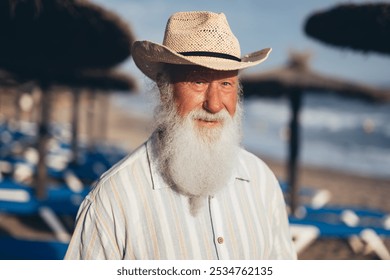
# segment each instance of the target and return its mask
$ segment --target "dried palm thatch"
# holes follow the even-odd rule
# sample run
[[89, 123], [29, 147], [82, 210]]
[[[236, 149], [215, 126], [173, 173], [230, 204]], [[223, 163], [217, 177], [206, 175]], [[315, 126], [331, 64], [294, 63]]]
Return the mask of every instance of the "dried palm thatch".
[[0, 70], [0, 86], [1, 88], [16, 87], [25, 81], [16, 76], [11, 73], [8, 72], [1, 69]]
[[386, 54], [390, 54], [390, 3], [366, 3], [364, 4], [347, 4], [339, 5], [327, 10], [315, 13], [308, 18], [304, 28], [307, 35], [328, 44], [341, 47], [346, 47], [367, 52], [371, 51]]
[[137, 84], [134, 78], [128, 74], [115, 70], [95, 70], [81, 71], [77, 73], [74, 73], [53, 78], [50, 83], [54, 86], [62, 86], [75, 89], [86, 89], [94, 91], [94, 90], [108, 92], [114, 91], [117, 92], [131, 92], [137, 90]]
[[310, 57], [310, 53], [291, 53], [289, 60], [286, 66], [281, 67], [248, 76], [242, 77], [242, 82], [246, 96], [261, 96], [276, 97], [287, 96], [294, 91], [300, 91], [312, 94], [333, 94], [348, 98], [374, 102], [390, 102], [390, 89], [383, 89], [359, 82], [349, 81], [336, 77], [328, 76], [315, 71], [311, 69], [308, 63]]
[[43, 80], [49, 80], [53, 77], [78, 70], [89, 69], [99, 69], [112, 67], [123, 61], [130, 56], [130, 46], [134, 39], [129, 27], [115, 14], [87, 1], [76, 0], [6, 0], [0, 2], [0, 35], [2, 39], [0, 46], [0, 67], [23, 76]]

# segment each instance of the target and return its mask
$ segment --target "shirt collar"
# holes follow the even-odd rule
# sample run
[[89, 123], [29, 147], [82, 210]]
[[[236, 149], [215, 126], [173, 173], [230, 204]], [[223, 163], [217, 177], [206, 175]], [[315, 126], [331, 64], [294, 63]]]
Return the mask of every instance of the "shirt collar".
[[[157, 140], [157, 132], [154, 132], [151, 136], [146, 143], [146, 150], [149, 167], [152, 183], [152, 188], [155, 190], [166, 188], [170, 187], [165, 181], [158, 170], [157, 165], [157, 159], [153, 145]], [[232, 178], [234, 178], [234, 180], [238, 180], [246, 182], [250, 182], [249, 172], [244, 161], [241, 148], [240, 148], [239, 152], [238, 161], [234, 170]]]

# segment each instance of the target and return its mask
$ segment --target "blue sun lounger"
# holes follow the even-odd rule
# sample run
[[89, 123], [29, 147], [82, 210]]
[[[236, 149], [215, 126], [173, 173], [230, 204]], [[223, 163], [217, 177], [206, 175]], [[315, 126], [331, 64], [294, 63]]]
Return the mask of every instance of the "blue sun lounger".
[[47, 241], [39, 240], [32, 240], [22, 239], [6, 236], [8, 237], [0, 237], [0, 259], [3, 260], [60, 260], [64, 258], [66, 251], [68, 247], [68, 243], [54, 240]]
[[390, 254], [381, 238], [384, 237], [390, 237], [390, 215], [382, 211], [374, 209], [366, 209], [354, 207], [340, 206], [328, 206], [317, 209], [310, 207], [301, 206], [301, 217], [289, 216], [290, 225], [293, 235], [297, 236], [299, 245], [299, 250], [302, 250], [317, 238], [338, 238], [347, 239], [352, 248], [355, 252], [361, 251], [365, 244], [369, 246], [382, 259], [390, 259]]

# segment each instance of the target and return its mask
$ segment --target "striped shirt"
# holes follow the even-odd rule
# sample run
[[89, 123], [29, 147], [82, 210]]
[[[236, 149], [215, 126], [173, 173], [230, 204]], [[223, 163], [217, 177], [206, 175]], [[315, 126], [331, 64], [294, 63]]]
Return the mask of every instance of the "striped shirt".
[[177, 259], [296, 259], [296, 254], [289, 231], [285, 205], [281, 190], [274, 175], [262, 161], [251, 153], [241, 149], [234, 176], [229, 184], [214, 196], [205, 198], [204, 205], [195, 216], [191, 215], [188, 205], [188, 198], [176, 192], [166, 184], [158, 172], [151, 146], [153, 142], [152, 138], [104, 174], [83, 202], [79, 210], [75, 229], [65, 259]]

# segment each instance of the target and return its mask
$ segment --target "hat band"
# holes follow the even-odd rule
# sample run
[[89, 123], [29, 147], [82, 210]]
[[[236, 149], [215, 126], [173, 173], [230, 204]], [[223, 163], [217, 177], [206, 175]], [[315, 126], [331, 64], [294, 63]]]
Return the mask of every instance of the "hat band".
[[227, 54], [214, 52], [198, 51], [194, 51], [190, 52], [180, 52], [178, 53], [184, 56], [198, 56], [213, 57], [227, 59], [236, 61], [241, 62], [241, 59], [235, 56]]

